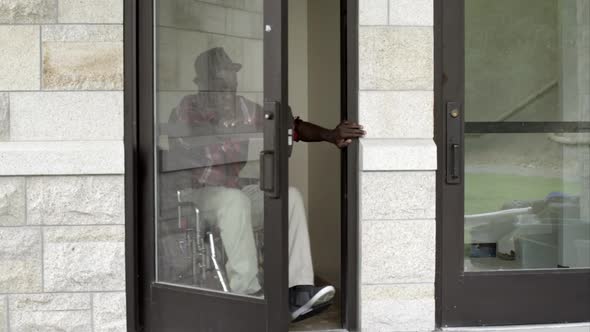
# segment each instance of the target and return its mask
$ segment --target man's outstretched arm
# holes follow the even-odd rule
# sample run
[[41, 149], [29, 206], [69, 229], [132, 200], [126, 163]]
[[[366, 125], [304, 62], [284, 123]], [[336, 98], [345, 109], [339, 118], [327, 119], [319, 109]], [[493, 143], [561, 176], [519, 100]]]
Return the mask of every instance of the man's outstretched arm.
[[324, 141], [332, 143], [341, 148], [348, 146], [352, 141], [354, 139], [363, 137], [366, 133], [361, 125], [348, 121], [344, 121], [335, 128], [331, 130], [322, 127], [312, 123], [303, 121], [298, 119], [295, 123], [295, 129], [298, 135], [298, 139], [305, 142], [317, 142]]

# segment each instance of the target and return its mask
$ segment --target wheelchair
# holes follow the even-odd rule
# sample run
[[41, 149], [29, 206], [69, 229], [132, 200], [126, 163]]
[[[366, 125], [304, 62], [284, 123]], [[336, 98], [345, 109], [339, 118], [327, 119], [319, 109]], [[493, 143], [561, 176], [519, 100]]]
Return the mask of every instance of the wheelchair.
[[[175, 218], [164, 218], [158, 221], [158, 262], [157, 266], [158, 274], [158, 280], [162, 282], [215, 290], [227, 293], [231, 291], [225, 267], [228, 259], [222, 242], [219, 228], [215, 224], [215, 220], [203, 214], [193, 202], [182, 200], [182, 190], [177, 190], [176, 195], [176, 205]], [[259, 269], [259, 282], [263, 285], [263, 228], [253, 230], [257, 253], [257, 257]]]

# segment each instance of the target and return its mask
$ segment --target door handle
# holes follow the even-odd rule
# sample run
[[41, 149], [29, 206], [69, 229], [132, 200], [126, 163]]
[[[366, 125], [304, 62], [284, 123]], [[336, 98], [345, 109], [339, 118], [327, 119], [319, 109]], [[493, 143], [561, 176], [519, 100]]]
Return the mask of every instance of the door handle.
[[452, 144], [451, 147], [451, 166], [452, 164], [451, 170], [451, 174], [450, 174], [452, 179], [458, 178], [460, 176], [459, 167], [460, 169], [459, 162], [459, 158], [460, 148], [459, 144]]
[[279, 130], [281, 122], [280, 105], [277, 101], [266, 101], [264, 104], [263, 144], [264, 148], [260, 153], [260, 189], [264, 192], [266, 196], [273, 198], [278, 198], [280, 194], [279, 160], [277, 150], [279, 139]]
[[274, 193], [275, 189], [274, 176], [274, 162], [275, 156], [273, 151], [264, 150], [260, 152], [260, 189], [265, 192], [270, 193]]
[[449, 184], [460, 184], [462, 181], [463, 157], [463, 125], [461, 104], [457, 102], [448, 102], [446, 105], [446, 182]]

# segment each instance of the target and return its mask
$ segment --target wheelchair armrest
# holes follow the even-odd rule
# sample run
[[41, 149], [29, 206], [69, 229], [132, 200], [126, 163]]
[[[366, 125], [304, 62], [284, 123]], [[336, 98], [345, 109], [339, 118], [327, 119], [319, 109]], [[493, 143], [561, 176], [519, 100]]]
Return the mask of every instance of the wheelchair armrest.
[[183, 201], [181, 195], [180, 189], [177, 193], [177, 199], [178, 203], [177, 207], [178, 229], [188, 229], [192, 228], [188, 224], [188, 220], [183, 217], [183, 211], [189, 210], [192, 215], [193, 212], [195, 218], [193, 227], [196, 231], [200, 231], [200, 211], [198, 207], [193, 202], [189, 201]]

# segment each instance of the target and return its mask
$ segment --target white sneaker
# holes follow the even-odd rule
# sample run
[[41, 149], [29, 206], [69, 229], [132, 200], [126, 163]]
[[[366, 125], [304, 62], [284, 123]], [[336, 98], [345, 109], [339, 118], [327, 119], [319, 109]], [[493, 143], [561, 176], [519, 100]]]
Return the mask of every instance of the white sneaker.
[[302, 285], [298, 286], [292, 287], [289, 290], [289, 302], [292, 321], [299, 321], [315, 315], [321, 312], [331, 305], [335, 294], [335, 288], [331, 286], [316, 287], [312, 285]]

